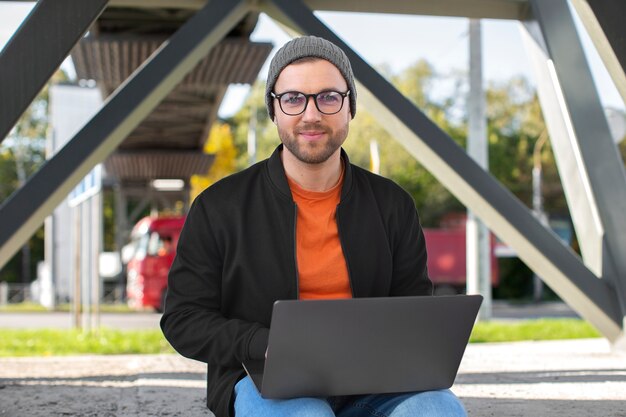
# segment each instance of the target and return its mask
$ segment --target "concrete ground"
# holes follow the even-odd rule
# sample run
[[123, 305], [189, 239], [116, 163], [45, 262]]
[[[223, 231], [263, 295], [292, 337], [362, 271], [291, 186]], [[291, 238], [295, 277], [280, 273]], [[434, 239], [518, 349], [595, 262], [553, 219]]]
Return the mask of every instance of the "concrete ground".
[[[176, 355], [127, 355], [123, 356], [87, 356], [32, 358], [0, 358], [0, 417], [98, 416], [213, 416], [205, 407], [205, 365]], [[606, 339], [586, 339], [571, 341], [525, 342], [490, 344], [472, 344], [468, 346], [453, 390], [464, 402], [470, 416], [579, 416], [626, 417], [626, 353], [612, 352]]]
[[[85, 416], [89, 417], [128, 416], [213, 416], [205, 407], [205, 365], [176, 355], [124, 355], [120, 356], [86, 356], [22, 358], [0, 358], [0, 417]], [[453, 391], [463, 400], [470, 416], [579, 416], [626, 417], [626, 352], [611, 352], [609, 343], [604, 339], [486, 344], [470, 344], [465, 353]], [[561, 303], [549, 303], [521, 305], [494, 302], [493, 317], [499, 320], [513, 320], [542, 317], [575, 317], [576, 313]], [[0, 313], [0, 328], [71, 328], [71, 316], [67, 313]], [[160, 315], [150, 313], [101, 315], [102, 326], [116, 328], [157, 328]]]
[[470, 416], [579, 416], [626, 417], [626, 352], [613, 352], [607, 339], [582, 339], [584, 340], [473, 344], [468, 345], [453, 390], [465, 403]]

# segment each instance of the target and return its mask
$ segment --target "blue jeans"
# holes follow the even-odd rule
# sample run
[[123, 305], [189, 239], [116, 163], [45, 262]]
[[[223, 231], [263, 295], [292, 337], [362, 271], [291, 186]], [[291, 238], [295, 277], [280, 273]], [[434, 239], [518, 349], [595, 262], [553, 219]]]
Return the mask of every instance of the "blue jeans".
[[370, 395], [322, 398], [305, 397], [286, 400], [272, 400], [262, 398], [254, 384], [248, 376], [236, 383], [235, 390], [235, 417], [367, 417], [444, 417], [466, 416], [465, 410], [459, 399], [449, 390], [430, 391], [411, 393]]

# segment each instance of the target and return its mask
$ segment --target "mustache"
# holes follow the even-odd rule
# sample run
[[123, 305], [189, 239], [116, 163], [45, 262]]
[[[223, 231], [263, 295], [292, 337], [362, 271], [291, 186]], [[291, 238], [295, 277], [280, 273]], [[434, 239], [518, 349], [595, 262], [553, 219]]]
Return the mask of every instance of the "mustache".
[[324, 133], [330, 134], [332, 131], [329, 127], [324, 125], [321, 123], [301, 123], [303, 124], [299, 125], [295, 128], [295, 132], [298, 134], [309, 131], [320, 131]]

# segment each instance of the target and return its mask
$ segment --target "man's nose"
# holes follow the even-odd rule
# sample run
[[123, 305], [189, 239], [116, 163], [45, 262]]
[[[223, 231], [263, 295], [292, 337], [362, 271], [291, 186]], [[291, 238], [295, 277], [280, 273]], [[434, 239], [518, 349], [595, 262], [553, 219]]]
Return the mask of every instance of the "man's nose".
[[322, 115], [322, 114], [318, 109], [316, 105], [314, 96], [312, 96], [307, 98], [308, 102], [305, 110], [302, 116], [303, 119], [308, 121], [313, 120], [320, 120]]

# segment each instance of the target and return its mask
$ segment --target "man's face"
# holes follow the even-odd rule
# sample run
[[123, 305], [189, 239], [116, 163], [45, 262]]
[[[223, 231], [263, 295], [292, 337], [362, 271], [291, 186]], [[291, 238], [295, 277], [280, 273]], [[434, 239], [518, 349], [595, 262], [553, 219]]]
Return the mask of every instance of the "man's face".
[[[311, 97], [304, 112], [296, 116], [285, 115], [280, 108], [278, 100], [273, 100], [275, 119], [278, 129], [279, 136], [284, 146], [283, 152], [289, 153], [302, 162], [309, 164], [320, 164], [327, 160], [340, 149], [348, 134], [348, 125], [351, 117], [350, 112], [349, 99], [345, 97], [342, 109], [336, 114], [328, 115], [320, 113]], [[284, 68], [277, 79], [274, 89], [275, 94], [280, 94], [290, 91], [295, 91], [307, 94], [315, 94], [330, 90], [341, 92], [347, 91], [347, 84], [340, 72], [334, 65], [324, 59], [317, 59], [291, 64]]]

